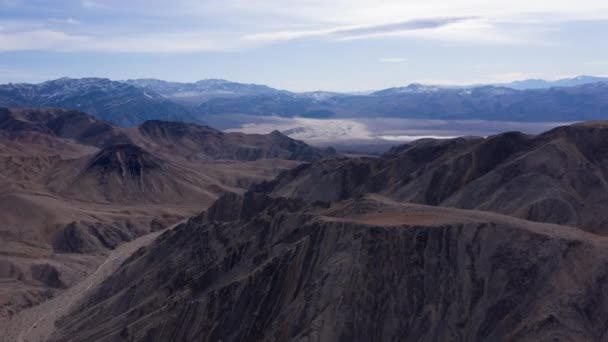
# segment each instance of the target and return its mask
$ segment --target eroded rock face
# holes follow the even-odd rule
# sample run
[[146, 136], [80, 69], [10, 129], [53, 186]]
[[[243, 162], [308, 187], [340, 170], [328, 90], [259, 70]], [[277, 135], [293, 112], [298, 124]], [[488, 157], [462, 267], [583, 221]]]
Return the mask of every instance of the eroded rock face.
[[331, 204], [319, 203], [308, 205], [301, 201], [250, 193], [244, 196], [225, 195], [207, 212], [189, 221], [186, 225], [164, 234], [152, 245], [137, 252], [78, 308], [60, 322], [54, 341], [322, 341], [421, 340], [426, 341], [603, 340], [608, 326], [608, 252], [606, 239], [571, 228], [529, 222], [488, 213], [396, 203], [382, 197], [370, 196]]

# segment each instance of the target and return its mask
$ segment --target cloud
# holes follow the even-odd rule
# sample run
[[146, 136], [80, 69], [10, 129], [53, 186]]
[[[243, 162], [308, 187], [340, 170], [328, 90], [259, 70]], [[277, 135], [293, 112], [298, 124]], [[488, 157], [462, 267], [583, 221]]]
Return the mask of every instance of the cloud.
[[119, 37], [114, 36], [108, 37], [101, 37], [86, 35], [75, 35], [60, 31], [48, 30], [37, 30], [21, 32], [0, 32], [0, 51], [39, 51], [43, 50], [65, 52], [97, 52], [120, 53], [185, 53], [205, 51], [230, 51], [242, 47], [236, 42], [216, 34], [212, 35], [205, 32], [194, 32], [175, 34], [153, 34]]
[[379, 25], [355, 26], [345, 26], [331, 27], [303, 30], [284, 30], [267, 32], [251, 34], [243, 36], [243, 40], [259, 42], [269, 42], [282, 41], [318, 37], [325, 37], [343, 40], [357, 39], [359, 37], [371, 37], [392, 35], [397, 32], [432, 29], [471, 19], [472, 18], [455, 17], [453, 18], [431, 18], [383, 24]]
[[[608, 19], [608, 2], [596, 0], [580, 0], [574, 3], [566, 0], [513, 0], [506, 2], [479, 0], [428, 0], [423, 2], [408, 0], [259, 0], [254, 2], [246, 0], [146, 0], [129, 1], [119, 0], [76, 0], [30, 4], [25, 1], [11, 0], [0, 0], [0, 5], [27, 10], [30, 23], [16, 30], [0, 31], [2, 42], [9, 44], [0, 47], [0, 51], [37, 50], [182, 53], [186, 52], [235, 50], [303, 39], [313, 39], [337, 42], [379, 39], [415, 39], [470, 44], [549, 44], [541, 28], [544, 24], [577, 20]], [[31, 42], [34, 36], [48, 37], [50, 41]], [[60, 18], [48, 18], [48, 13], [53, 13]], [[60, 31], [56, 30], [59, 24], [65, 24]], [[76, 18], [86, 18], [86, 22], [79, 22]], [[78, 43], [87, 41], [87, 46]]]
[[381, 63], [395, 63], [393, 64], [399, 63], [403, 63], [407, 61], [405, 58], [393, 57], [383, 57], [385, 58], [380, 58], [379, 61]]

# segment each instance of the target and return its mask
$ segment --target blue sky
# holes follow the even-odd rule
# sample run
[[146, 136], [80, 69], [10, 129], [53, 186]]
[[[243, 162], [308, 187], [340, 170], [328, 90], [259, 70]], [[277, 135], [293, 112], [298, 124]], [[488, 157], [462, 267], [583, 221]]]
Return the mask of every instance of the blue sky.
[[507, 1], [477, 0], [428, 0], [424, 1], [396, 0], [338, 0], [334, 1], [246, 0], [172, 0], [106, 0], [0, 0], [0, 82], [38, 82], [63, 76], [74, 77], [96, 76], [117, 79], [152, 77], [175, 81], [194, 81], [206, 78], [223, 78], [235, 81], [267, 84], [274, 87], [297, 91], [318, 90], [354, 91], [384, 88], [416, 82], [442, 84], [498, 83], [527, 78], [555, 79], [585, 74], [608, 76], [608, 1], [584, 0], [515, 0]]

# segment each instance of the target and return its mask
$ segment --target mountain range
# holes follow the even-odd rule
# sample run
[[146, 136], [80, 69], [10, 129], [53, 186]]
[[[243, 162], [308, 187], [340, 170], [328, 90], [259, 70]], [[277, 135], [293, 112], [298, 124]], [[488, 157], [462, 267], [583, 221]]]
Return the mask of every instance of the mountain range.
[[63, 78], [38, 84], [9, 84], [0, 86], [0, 105], [7, 107], [55, 107], [79, 110], [86, 112], [103, 120], [112, 122], [125, 127], [139, 124], [147, 120], [152, 119], [179, 121], [198, 122], [189, 109], [165, 98], [154, 91], [133, 86], [125, 83], [96, 78], [71, 79]]
[[216, 98], [203, 103], [198, 109], [200, 117], [241, 114], [261, 116], [272, 115], [284, 117], [349, 118], [402, 118], [457, 120], [474, 120], [536, 122], [556, 121], [560, 122], [594, 120], [608, 117], [608, 83], [593, 83], [574, 87], [554, 88], [522, 91], [504, 87], [485, 86], [468, 89], [447, 89], [416, 84], [400, 88], [392, 88], [376, 92], [366, 96], [338, 96], [320, 100], [284, 94], [264, 95], [234, 98]]
[[212, 79], [189, 83], [180, 83], [149, 79], [128, 80], [123, 82], [97, 78], [73, 79], [64, 78], [39, 84], [12, 84], [0, 85], [0, 105], [8, 107], [56, 107], [84, 111], [101, 119], [126, 127], [136, 126], [148, 120], [161, 120], [216, 124], [220, 122], [232, 122], [233, 127], [238, 127], [241, 115], [322, 118], [362, 118], [385, 117], [397, 118], [478, 120], [533, 122], [555, 121], [559, 122], [593, 120], [605, 118], [608, 105], [606, 79], [586, 76], [550, 82], [531, 80], [497, 86], [445, 87], [415, 84], [372, 92], [368, 95], [353, 95], [319, 91], [304, 93], [295, 93], [276, 89], [261, 85], [236, 83], [223, 80]]

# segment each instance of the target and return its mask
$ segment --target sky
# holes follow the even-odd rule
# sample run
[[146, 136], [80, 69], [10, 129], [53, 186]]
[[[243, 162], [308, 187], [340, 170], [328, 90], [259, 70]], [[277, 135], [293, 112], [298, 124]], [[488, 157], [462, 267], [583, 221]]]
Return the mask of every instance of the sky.
[[362, 91], [406, 85], [415, 82], [431, 84], [460, 84], [499, 83], [530, 78], [556, 79], [581, 75], [608, 76], [608, 0], [424, 0], [339, 0], [331, 1], [309, 0], [171, 0], [0, 0], [0, 83], [37, 82], [63, 77], [105, 77], [113, 79], [150, 78], [187, 82], [208, 78], [221, 78], [239, 82], [266, 84], [272, 87], [295, 91], [327, 90], [332, 91]]

